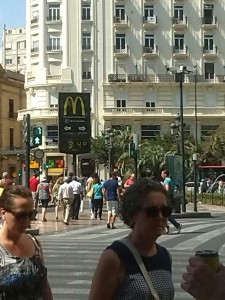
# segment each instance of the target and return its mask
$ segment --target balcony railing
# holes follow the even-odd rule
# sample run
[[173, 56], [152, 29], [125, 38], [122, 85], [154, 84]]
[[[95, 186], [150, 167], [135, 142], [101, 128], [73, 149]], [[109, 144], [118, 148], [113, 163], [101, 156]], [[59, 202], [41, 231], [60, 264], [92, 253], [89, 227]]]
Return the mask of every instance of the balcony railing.
[[188, 47], [187, 46], [183, 46], [183, 48], [179, 48], [175, 46], [173, 46], [173, 53], [176, 54], [182, 54], [180, 55], [184, 54], [182, 55], [188, 54]]
[[116, 48], [118, 47], [114, 46], [114, 54], [128, 55], [129, 53], [129, 49], [128, 45], [125, 45], [125, 48]]
[[122, 24], [127, 25], [128, 23], [128, 16], [124, 16], [124, 18], [120, 17], [114, 16], [114, 23], [116, 24], [120, 24], [124, 25]]
[[157, 16], [153, 16], [149, 17], [143, 16], [143, 24], [146, 25], [150, 25], [148, 24], [153, 25], [157, 24]]
[[57, 118], [58, 116], [58, 108], [36, 108], [32, 109], [28, 109], [20, 110], [18, 112], [18, 116], [17, 120], [20, 121], [22, 121], [25, 114], [30, 114], [32, 118], [36, 119], [40, 119]]
[[205, 25], [216, 25], [217, 23], [217, 17], [215, 16], [211, 16], [213, 17], [203, 17], [202, 20], [202, 24]]
[[62, 17], [61, 16], [55, 17], [51, 16], [47, 16], [46, 19], [46, 21], [51, 22], [58, 22], [62, 20]]
[[33, 47], [35, 48], [31, 48], [31, 53], [35, 53], [39, 52], [39, 48], [37, 47]]
[[87, 72], [89, 73], [83, 73], [82, 75], [82, 79], [86, 80], [84, 79], [88, 80], [91, 80], [92, 78], [91, 77], [91, 73]]
[[187, 25], [187, 16], [183, 16], [182, 20], [181, 18], [179, 18], [173, 17], [173, 25], [176, 26], [176, 25], [179, 26], [183, 26]]
[[57, 52], [62, 50], [62, 47], [60, 46], [54, 47], [56, 46], [47, 46], [47, 51], [56, 51]]
[[82, 50], [91, 50], [91, 45], [82, 45]]
[[[108, 77], [108, 82], [121, 83], [137, 82], [156, 83], [177, 83], [176, 80], [176, 74], [151, 74], [153, 75], [145, 74], [109, 74]], [[225, 76], [223, 75], [205, 74], [207, 75], [197, 75], [196, 80], [197, 78], [197, 83], [225, 83]], [[195, 81], [195, 75], [193, 74], [185, 74], [184, 77], [184, 83], [194, 83]]]
[[143, 46], [143, 53], [146, 54], [150, 54], [148, 55], [154, 54], [158, 54], [158, 46], [156, 45], [153, 46], [155, 47], [149, 47]]
[[17, 112], [9, 112], [8, 117], [11, 119], [17, 119]]
[[33, 17], [35, 18], [31, 19], [31, 24], [35, 24], [38, 23], [39, 18], [37, 17]]
[[213, 45], [213, 47], [212, 48], [208, 47], [203, 47], [203, 54], [205, 54], [212, 55], [210, 54], [214, 55], [217, 54], [217, 46]]

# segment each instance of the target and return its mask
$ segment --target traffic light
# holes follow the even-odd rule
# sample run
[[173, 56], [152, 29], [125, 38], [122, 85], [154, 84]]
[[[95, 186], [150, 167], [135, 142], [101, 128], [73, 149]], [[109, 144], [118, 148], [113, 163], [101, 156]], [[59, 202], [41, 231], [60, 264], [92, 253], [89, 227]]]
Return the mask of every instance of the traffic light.
[[48, 169], [49, 169], [49, 164], [46, 163], [45, 168]]
[[21, 177], [22, 175], [22, 173], [21, 169], [18, 173], [18, 176]]
[[29, 114], [25, 114], [23, 117], [23, 142], [26, 143], [30, 143], [30, 116]]
[[34, 127], [33, 127], [32, 131], [33, 135], [32, 136], [32, 140], [33, 146], [38, 146], [42, 145], [42, 127], [36, 126]]
[[136, 154], [135, 143], [131, 142], [129, 144], [129, 155], [131, 158], [135, 158], [136, 156]]

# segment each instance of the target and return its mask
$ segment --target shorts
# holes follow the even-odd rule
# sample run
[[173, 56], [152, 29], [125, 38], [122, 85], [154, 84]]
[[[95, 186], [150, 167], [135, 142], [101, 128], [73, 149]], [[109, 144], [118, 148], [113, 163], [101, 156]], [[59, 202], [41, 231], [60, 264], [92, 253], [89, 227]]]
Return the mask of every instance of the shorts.
[[109, 201], [107, 201], [107, 208], [108, 212], [112, 214], [113, 215], [117, 215], [118, 213], [119, 203], [116, 199], [115, 201], [113, 200]]
[[47, 208], [48, 206], [49, 200], [47, 199], [40, 199], [41, 203], [42, 203], [42, 207]]

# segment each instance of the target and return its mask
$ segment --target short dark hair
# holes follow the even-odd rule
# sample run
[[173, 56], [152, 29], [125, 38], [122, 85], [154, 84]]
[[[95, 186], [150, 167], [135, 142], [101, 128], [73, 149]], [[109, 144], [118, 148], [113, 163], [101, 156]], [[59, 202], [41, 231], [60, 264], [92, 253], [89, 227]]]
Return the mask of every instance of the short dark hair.
[[143, 178], [139, 180], [138, 180], [125, 191], [123, 201], [121, 201], [120, 210], [120, 215], [125, 224], [132, 228], [133, 228], [134, 224], [132, 222], [132, 217], [135, 216], [142, 206], [147, 197], [150, 192], [160, 192], [166, 196], [167, 199], [167, 192], [162, 185], [162, 184], [156, 182], [148, 178]]
[[32, 195], [29, 189], [23, 186], [19, 185], [11, 185], [5, 187], [2, 194], [0, 198], [0, 207], [5, 209], [8, 210], [12, 210], [14, 207], [14, 201], [17, 195], [23, 198], [28, 198], [32, 199]]
[[162, 172], [165, 173], [168, 178], [169, 175], [169, 171], [167, 169], [163, 169]]

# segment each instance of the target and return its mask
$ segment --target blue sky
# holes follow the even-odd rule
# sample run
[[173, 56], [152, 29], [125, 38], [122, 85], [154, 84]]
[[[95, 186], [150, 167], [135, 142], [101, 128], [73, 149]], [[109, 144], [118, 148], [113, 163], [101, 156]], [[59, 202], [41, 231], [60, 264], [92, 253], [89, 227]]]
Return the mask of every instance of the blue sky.
[[25, 4], [26, 0], [0, 0], [0, 36], [2, 36], [2, 31], [5, 23], [7, 28], [24, 27], [25, 27], [25, 14], [26, 16], [25, 8]]

